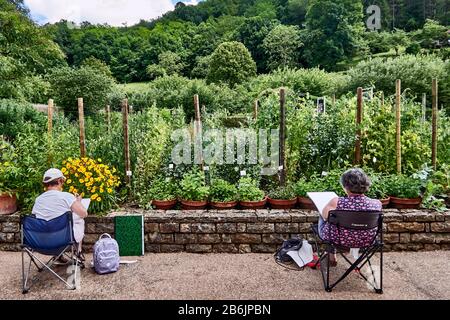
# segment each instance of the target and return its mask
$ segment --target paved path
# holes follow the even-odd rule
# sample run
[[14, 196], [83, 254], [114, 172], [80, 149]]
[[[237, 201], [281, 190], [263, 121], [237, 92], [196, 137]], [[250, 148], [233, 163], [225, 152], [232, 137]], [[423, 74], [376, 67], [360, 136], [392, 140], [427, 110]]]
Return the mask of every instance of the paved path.
[[[45, 281], [39, 282], [25, 298], [21, 293], [21, 253], [12, 253], [0, 252], [0, 299], [173, 299], [177, 300], [192, 299], [290, 299], [450, 299], [450, 251], [418, 253], [390, 253], [385, 255], [385, 294], [381, 296], [374, 293], [354, 273], [331, 293], [323, 292], [319, 271], [308, 269], [301, 271], [288, 271], [275, 264], [271, 255], [263, 254], [236, 255], [218, 254], [205, 255], [185, 254], [148, 254], [144, 257], [138, 258], [139, 262], [134, 265], [123, 266], [118, 273], [104, 276], [95, 275], [91, 269], [82, 270], [81, 290], [73, 291], [64, 290], [63, 284], [48, 275], [44, 275]], [[341, 259], [338, 270], [344, 266]]]

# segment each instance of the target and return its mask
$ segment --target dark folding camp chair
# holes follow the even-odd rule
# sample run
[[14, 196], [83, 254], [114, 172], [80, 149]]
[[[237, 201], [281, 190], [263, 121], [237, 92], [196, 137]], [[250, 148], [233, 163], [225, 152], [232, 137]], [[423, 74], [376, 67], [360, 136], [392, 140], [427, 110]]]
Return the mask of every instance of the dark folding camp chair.
[[[315, 244], [319, 258], [316, 265], [320, 264], [320, 268], [326, 292], [331, 292], [335, 286], [347, 277], [351, 272], [355, 271], [379, 294], [383, 294], [383, 216], [382, 212], [368, 211], [361, 212], [347, 211], [331, 211], [329, 215], [328, 223], [337, 226], [338, 233], [344, 229], [363, 230], [371, 230], [377, 228], [376, 234], [367, 246], [360, 248], [360, 253], [359, 257], [355, 262], [351, 262], [344, 254], [351, 249], [338, 243], [322, 240], [319, 234], [318, 225], [314, 225], [312, 229], [315, 236]], [[350, 266], [340, 278], [333, 283], [330, 283], [330, 255], [338, 253]], [[380, 253], [379, 268], [379, 278], [377, 279], [371, 260], [378, 252]], [[361, 272], [362, 268], [367, 264], [371, 274], [371, 280]], [[318, 242], [321, 241], [325, 249], [322, 251]]]
[[[79, 264], [77, 244], [74, 239], [73, 230], [73, 218], [71, 212], [68, 212], [59, 217], [49, 221], [38, 219], [34, 216], [26, 216], [21, 219], [22, 243], [22, 276], [23, 294], [28, 293], [32, 285], [38, 280], [38, 275], [31, 279], [30, 276], [32, 263], [35, 265], [39, 272], [48, 271], [66, 285], [68, 289], [75, 290], [77, 285]], [[63, 257], [68, 259], [66, 264], [72, 274], [67, 281], [55, 272], [53, 269]], [[52, 256], [45, 264], [40, 258], [36, 256], [36, 253], [46, 256]], [[29, 256], [30, 260], [27, 269], [25, 259], [26, 254]]]

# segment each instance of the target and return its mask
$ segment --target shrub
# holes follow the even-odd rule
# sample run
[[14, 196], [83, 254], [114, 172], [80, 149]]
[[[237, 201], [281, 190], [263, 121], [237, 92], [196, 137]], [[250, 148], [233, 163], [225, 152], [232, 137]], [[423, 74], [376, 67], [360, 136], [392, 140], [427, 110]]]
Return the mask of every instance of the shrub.
[[77, 98], [83, 98], [85, 111], [87, 115], [95, 113], [99, 110], [104, 108], [108, 102], [108, 96], [113, 91], [115, 84], [114, 79], [91, 67], [82, 67], [78, 68], [62, 67], [64, 68], [53, 69], [47, 80], [51, 83], [53, 96], [58, 105], [62, 106], [65, 112], [70, 116], [75, 117], [77, 110]]
[[286, 185], [288, 186], [283, 187], [279, 187], [270, 191], [268, 195], [271, 199], [278, 200], [291, 200], [295, 198], [296, 198], [296, 194], [294, 185], [290, 184]]
[[31, 124], [37, 131], [44, 132], [46, 128], [47, 121], [45, 115], [39, 112], [29, 104], [16, 101], [17, 100], [8, 100], [0, 100], [0, 135], [3, 135], [7, 140], [14, 141], [18, 134], [23, 131], [26, 123]]
[[253, 60], [249, 51], [241, 42], [225, 42], [218, 46], [211, 56], [210, 61], [208, 76], [207, 75], [208, 82], [223, 83], [230, 85], [232, 87], [243, 82], [256, 75], [256, 64]]

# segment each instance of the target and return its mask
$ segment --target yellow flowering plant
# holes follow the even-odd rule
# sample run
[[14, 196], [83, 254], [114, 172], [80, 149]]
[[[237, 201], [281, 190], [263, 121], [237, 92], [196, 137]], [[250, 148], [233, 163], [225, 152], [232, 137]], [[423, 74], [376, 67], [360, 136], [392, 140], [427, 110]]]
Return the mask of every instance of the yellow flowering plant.
[[89, 208], [89, 213], [103, 213], [111, 209], [116, 204], [116, 188], [120, 186], [120, 178], [116, 173], [116, 169], [105, 164], [103, 164], [101, 159], [96, 160], [88, 158], [75, 159], [69, 158], [63, 162], [63, 167], [61, 170], [66, 177], [65, 188], [69, 193], [78, 194], [82, 197], [92, 199]]

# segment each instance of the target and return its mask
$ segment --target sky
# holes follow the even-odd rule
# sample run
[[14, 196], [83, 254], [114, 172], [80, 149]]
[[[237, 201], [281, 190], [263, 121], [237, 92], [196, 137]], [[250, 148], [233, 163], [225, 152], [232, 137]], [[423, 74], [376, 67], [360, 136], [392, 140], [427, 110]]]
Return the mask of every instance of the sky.
[[[173, 10], [175, 5], [180, 0], [26, 0], [24, 1], [30, 10], [32, 18], [39, 24], [54, 23], [63, 19], [77, 23], [85, 21], [95, 24], [102, 24], [107, 23], [113, 26], [121, 26], [125, 23], [132, 25], [138, 23], [141, 19], [148, 20], [156, 18], [169, 11]], [[200, 0], [182, 0], [186, 4], [197, 4]]]

